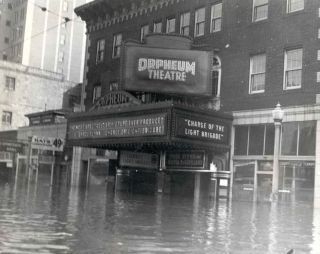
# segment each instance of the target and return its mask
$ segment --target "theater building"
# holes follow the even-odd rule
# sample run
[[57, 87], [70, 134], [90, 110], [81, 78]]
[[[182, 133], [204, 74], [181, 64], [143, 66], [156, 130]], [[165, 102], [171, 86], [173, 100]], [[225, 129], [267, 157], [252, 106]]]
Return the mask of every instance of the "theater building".
[[[319, 0], [303, 0], [263, 1], [172, 0], [126, 1], [98, 0], [79, 7], [75, 11], [87, 24], [88, 47], [82, 98], [83, 112], [78, 116], [74, 115], [69, 120], [69, 140], [74, 146], [74, 180], [81, 161], [86, 161], [82, 146], [118, 150], [119, 169], [127, 168], [124, 163], [131, 152], [148, 153], [150, 161], [154, 161], [149, 153], [158, 155], [159, 161], [154, 168], [165, 182], [190, 183], [185, 189], [194, 189], [199, 184], [205, 187], [204, 179], [218, 179], [220, 171], [225, 171], [223, 184], [233, 191], [226, 191], [234, 199], [259, 201], [278, 200], [289, 202], [308, 200], [320, 206], [320, 167], [319, 102], [320, 62], [319, 33], [320, 27]], [[140, 130], [121, 129], [104, 135], [114, 135], [113, 139], [99, 136], [106, 125], [121, 125], [124, 121], [156, 123], [154, 132], [147, 134]], [[196, 167], [186, 173], [187, 165], [169, 165], [175, 157], [182, 162], [186, 151], [190, 151], [188, 160], [204, 154], [204, 167]], [[207, 72], [208, 79], [193, 79], [193, 64], [191, 59], [202, 59], [194, 64], [205, 63], [211, 65], [200, 68], [201, 76]], [[220, 132], [209, 133], [209, 125], [222, 126], [225, 139], [218, 139]], [[174, 54], [184, 49], [186, 58]], [[197, 136], [204, 131], [208, 132], [207, 136]], [[122, 149], [129, 153], [121, 158]], [[210, 172], [200, 174], [203, 169]], [[154, 48], [151, 55], [148, 48]]]

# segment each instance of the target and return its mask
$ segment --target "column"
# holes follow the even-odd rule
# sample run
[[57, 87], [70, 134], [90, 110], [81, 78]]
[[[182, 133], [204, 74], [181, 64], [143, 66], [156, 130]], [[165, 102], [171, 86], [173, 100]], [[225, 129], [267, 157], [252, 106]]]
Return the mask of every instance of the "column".
[[316, 132], [316, 154], [315, 159], [316, 157], [315, 166], [315, 170], [314, 189], [314, 208], [320, 208], [320, 120], [317, 121]]
[[80, 147], [73, 147], [72, 163], [71, 168], [71, 186], [77, 186], [79, 185], [80, 177], [81, 162], [82, 154], [82, 148]]
[[280, 140], [281, 122], [279, 121], [275, 121], [275, 133], [274, 150], [273, 169], [272, 188], [272, 200], [275, 201], [277, 200], [278, 189], [279, 185], [279, 160], [280, 144]]

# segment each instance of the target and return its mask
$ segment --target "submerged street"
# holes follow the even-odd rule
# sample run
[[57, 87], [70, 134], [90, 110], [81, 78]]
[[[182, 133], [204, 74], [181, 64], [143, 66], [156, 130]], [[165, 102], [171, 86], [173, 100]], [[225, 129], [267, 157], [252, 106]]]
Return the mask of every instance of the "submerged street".
[[191, 196], [155, 194], [155, 195], [128, 193], [124, 192], [114, 193], [112, 189], [105, 184], [88, 188], [70, 188], [63, 184], [50, 187], [50, 178], [42, 178], [41, 182], [29, 184], [21, 178], [16, 185], [14, 181], [0, 183], [0, 253], [153, 253], [286, 253], [292, 249], [297, 253], [320, 253], [320, 212], [312, 207], [310, 203], [278, 204], [264, 203], [215, 201], [207, 199], [195, 199]]

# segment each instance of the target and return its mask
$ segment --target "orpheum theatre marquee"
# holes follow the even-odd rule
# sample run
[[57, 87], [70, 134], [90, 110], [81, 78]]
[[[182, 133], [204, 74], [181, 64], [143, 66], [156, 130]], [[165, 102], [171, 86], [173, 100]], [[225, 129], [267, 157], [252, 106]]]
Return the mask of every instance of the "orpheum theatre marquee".
[[[129, 42], [124, 45], [121, 61], [121, 90], [109, 92], [97, 101], [89, 111], [69, 115], [67, 137], [69, 145], [77, 146], [109, 149], [121, 151], [138, 151], [144, 154], [166, 154], [166, 167], [192, 167], [204, 169], [207, 155], [211, 150], [217, 153], [223, 153], [229, 151], [229, 139], [232, 119], [229, 115], [211, 110], [180, 103], [172, 100], [143, 103], [129, 92], [149, 92], [168, 95], [196, 97], [205, 101], [212, 98], [211, 70], [212, 62], [212, 52], [191, 49], [191, 40], [185, 37], [169, 35], [153, 35], [147, 37], [147, 44]], [[130, 153], [126, 156], [135, 156]]]

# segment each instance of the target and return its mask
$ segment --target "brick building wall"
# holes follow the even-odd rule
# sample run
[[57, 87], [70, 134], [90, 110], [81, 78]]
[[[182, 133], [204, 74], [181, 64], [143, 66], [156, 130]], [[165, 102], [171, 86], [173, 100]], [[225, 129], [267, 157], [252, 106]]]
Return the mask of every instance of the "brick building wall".
[[[195, 23], [195, 10], [202, 7], [206, 7], [205, 30], [204, 35], [194, 38], [194, 43], [207, 49], [215, 50], [216, 54], [221, 60], [222, 69], [221, 94], [221, 109], [225, 111], [267, 108], [273, 108], [278, 101], [285, 106], [312, 104], [316, 103], [316, 94], [320, 93], [319, 82], [317, 82], [317, 73], [320, 68], [320, 63], [317, 59], [318, 50], [320, 50], [318, 35], [320, 24], [319, 12], [320, 4], [317, 0], [304, 1], [304, 6], [303, 10], [287, 14], [287, 1], [269, 0], [268, 7], [268, 19], [256, 22], [252, 22], [253, 4], [252, 0], [244, 0], [238, 1], [226, 0], [222, 1], [222, 31], [210, 33], [211, 6], [221, 2], [214, 0], [177, 0], [173, 1], [151, 1], [147, 4], [134, 7], [127, 5], [127, 11], [110, 6], [108, 15], [102, 11], [98, 4], [86, 5], [84, 9], [89, 10], [85, 15], [80, 10], [76, 10], [88, 23], [90, 47], [88, 48], [89, 58], [87, 62], [88, 68], [87, 76], [86, 98], [85, 103], [88, 109], [92, 105], [93, 86], [100, 83], [102, 87], [102, 95], [109, 89], [109, 82], [119, 81], [120, 59], [112, 59], [113, 34], [121, 33], [124, 41], [129, 39], [140, 40], [140, 28], [144, 25], [149, 25], [150, 33], [154, 22], [162, 21], [162, 32], [165, 32], [167, 18], [176, 17], [176, 32], [179, 32], [180, 20], [181, 13], [190, 12], [190, 34], [193, 38]], [[284, 62], [285, 49], [303, 48], [302, 88], [288, 90], [283, 90]], [[250, 57], [261, 53], [266, 54], [265, 92], [256, 94], [249, 94]], [[103, 62], [96, 64], [97, 43], [98, 39], [106, 39], [106, 45]], [[117, 11], [112, 13], [112, 8]]]

